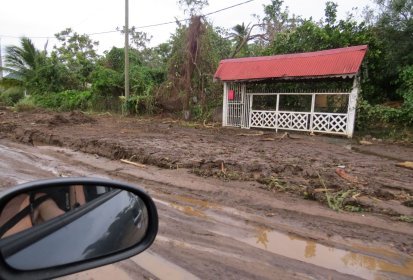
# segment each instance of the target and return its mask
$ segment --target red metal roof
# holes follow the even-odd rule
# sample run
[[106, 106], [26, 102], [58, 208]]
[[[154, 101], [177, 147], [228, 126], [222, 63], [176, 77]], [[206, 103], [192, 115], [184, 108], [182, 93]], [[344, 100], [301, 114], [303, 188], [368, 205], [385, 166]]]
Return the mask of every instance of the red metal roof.
[[358, 72], [368, 47], [367, 45], [357, 46], [304, 53], [287, 54], [281, 55], [258, 57], [253, 57], [222, 60], [213, 78], [225, 81], [250, 80], [256, 79], [306, 77], [319, 77], [356, 74]]

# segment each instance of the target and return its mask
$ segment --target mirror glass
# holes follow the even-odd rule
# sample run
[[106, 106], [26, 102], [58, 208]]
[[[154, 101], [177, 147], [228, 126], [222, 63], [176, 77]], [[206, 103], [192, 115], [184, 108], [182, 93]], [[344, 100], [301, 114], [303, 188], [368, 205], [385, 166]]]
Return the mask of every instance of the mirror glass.
[[109, 186], [71, 185], [73, 186], [57, 186], [25, 193], [12, 197], [5, 205], [1, 211], [0, 218], [0, 250], [7, 264], [16, 269], [23, 270], [29, 270], [53, 267], [103, 256], [117, 252], [138, 244], [145, 236], [148, 226], [148, 212], [144, 203], [136, 194]]

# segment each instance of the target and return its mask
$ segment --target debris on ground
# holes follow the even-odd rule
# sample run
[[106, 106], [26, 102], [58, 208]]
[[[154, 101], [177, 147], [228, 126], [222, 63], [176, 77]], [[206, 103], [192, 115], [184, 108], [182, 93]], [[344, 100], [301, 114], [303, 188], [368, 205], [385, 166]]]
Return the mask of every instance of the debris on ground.
[[257, 133], [241, 133], [235, 135], [239, 136], [262, 136], [264, 133], [261, 131]]
[[144, 168], [148, 167], [146, 165], [134, 162], [128, 161], [130, 160], [123, 159], [119, 160], [124, 163], [136, 166], [137, 167]]
[[353, 184], [366, 184], [366, 182], [362, 182], [358, 177], [348, 174], [344, 169], [340, 168], [336, 168], [335, 173], [340, 176], [340, 177]]
[[373, 143], [369, 141], [365, 140], [363, 140], [359, 141], [359, 144], [362, 145], [372, 145]]
[[397, 163], [396, 166], [405, 168], [410, 169], [412, 169], [413, 171], [413, 162], [407, 161], [405, 162]]
[[[232, 128], [223, 128], [218, 125], [213, 129], [204, 127], [202, 123], [193, 122], [189, 123], [174, 119], [156, 117], [124, 117], [116, 115], [92, 115], [79, 112], [53, 112], [41, 110], [26, 112], [15, 112], [11, 110], [0, 110], [2, 114], [0, 125], [0, 137], [36, 146], [41, 145], [50, 145], [70, 148], [100, 157], [108, 158], [141, 168], [152, 166], [168, 169], [182, 169], [193, 174], [204, 177], [211, 177], [224, 181], [254, 181], [259, 192], [262, 186], [271, 192], [270, 197], [281, 192], [297, 195], [301, 198], [314, 199], [326, 205], [326, 191], [331, 195], [342, 192], [338, 199], [346, 196], [346, 201], [368, 197], [384, 200], [393, 200], [404, 208], [412, 208], [401, 204], [413, 198], [413, 175], [409, 163], [413, 157], [413, 145], [382, 142], [377, 145], [363, 146], [363, 149], [348, 149], [349, 140], [343, 138], [324, 136], [311, 137], [304, 133], [276, 132], [272, 130], [252, 130], [248, 131]], [[365, 202], [369, 211], [382, 213], [383, 209], [375, 204], [373, 199]], [[321, 175], [325, 184], [325, 189], [317, 179], [317, 174]], [[345, 192], [350, 188], [355, 190], [350, 194]], [[356, 198], [358, 192], [362, 192], [363, 196]], [[396, 166], [397, 161], [402, 165]]]

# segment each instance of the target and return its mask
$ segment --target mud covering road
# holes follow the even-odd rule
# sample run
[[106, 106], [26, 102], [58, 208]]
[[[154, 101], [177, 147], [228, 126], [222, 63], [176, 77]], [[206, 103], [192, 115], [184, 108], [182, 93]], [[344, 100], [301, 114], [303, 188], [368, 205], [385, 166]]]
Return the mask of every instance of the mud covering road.
[[[3, 110], [0, 116], [0, 186], [4, 188], [34, 179], [61, 176], [97, 176], [123, 180], [143, 187], [154, 197], [160, 212], [160, 232], [154, 245], [146, 253], [117, 264], [72, 276], [72, 279], [100, 279], [99, 275], [117, 274], [117, 278], [170, 279], [380, 279], [411, 279], [413, 275], [413, 224], [398, 221], [401, 216], [409, 217], [413, 214], [409, 203], [412, 197], [413, 171], [395, 166], [398, 162], [411, 160], [413, 153], [411, 146], [377, 143], [367, 146], [359, 145], [346, 139], [303, 135], [287, 135], [280, 133], [211, 128], [178, 123], [172, 120], [124, 118], [107, 116], [90, 116], [79, 113], [19, 113]], [[362, 212], [331, 211], [322, 195], [326, 190], [332, 194], [352, 190], [348, 205], [363, 208]], [[142, 167], [122, 163], [119, 158], [146, 164]]]

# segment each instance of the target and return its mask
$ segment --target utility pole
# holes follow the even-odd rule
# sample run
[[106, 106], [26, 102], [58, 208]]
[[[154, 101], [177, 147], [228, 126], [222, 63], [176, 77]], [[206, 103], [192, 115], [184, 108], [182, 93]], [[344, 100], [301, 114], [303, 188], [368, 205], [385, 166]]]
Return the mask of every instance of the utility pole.
[[125, 0], [125, 45], [124, 49], [125, 55], [125, 70], [124, 68], [125, 74], [125, 97], [127, 101], [129, 98], [129, 19], [129, 0]]
[[2, 49], [1, 42], [1, 37], [0, 39], [0, 81], [3, 77], [3, 71], [2, 66], [3, 68], [2, 61], [2, 54], [1, 47]]

